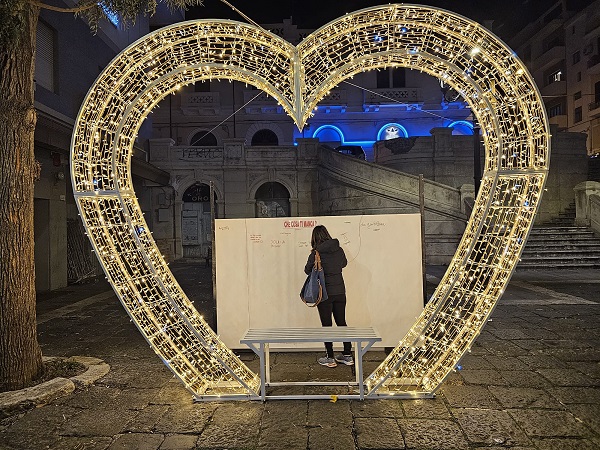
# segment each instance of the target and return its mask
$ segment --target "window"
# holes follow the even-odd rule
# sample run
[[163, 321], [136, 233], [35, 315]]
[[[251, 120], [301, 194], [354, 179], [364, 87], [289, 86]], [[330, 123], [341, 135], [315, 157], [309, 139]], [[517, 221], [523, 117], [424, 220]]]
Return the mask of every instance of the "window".
[[383, 138], [385, 140], [393, 139], [401, 137], [400, 134], [400, 129], [397, 127], [393, 126], [389, 126], [385, 128]]
[[256, 217], [286, 217], [290, 216], [290, 195], [286, 187], [279, 183], [275, 182], [267, 182], [259, 187], [255, 195], [256, 205]]
[[198, 183], [188, 188], [184, 193], [182, 197], [183, 202], [210, 202], [210, 186], [206, 184], [202, 183]]
[[377, 88], [402, 88], [406, 86], [405, 68], [389, 68], [377, 71]]
[[578, 107], [576, 107], [574, 111], [574, 122], [577, 123], [582, 121], [582, 107], [580, 106]]
[[553, 117], [557, 116], [562, 115], [562, 106], [563, 105], [559, 104], [548, 108], [548, 111], [549, 117]]
[[190, 141], [190, 146], [217, 146], [218, 144], [216, 137], [213, 134], [206, 131], [200, 131], [194, 135]]
[[267, 129], [263, 129], [256, 132], [253, 136], [251, 142], [251, 146], [278, 146], [278, 138], [276, 134], [271, 130]]
[[397, 123], [388, 123], [380, 128], [377, 135], [377, 139], [378, 141], [382, 140], [386, 140], [399, 138], [408, 137], [408, 133], [406, 129], [401, 125]]
[[577, 52], [573, 53], [572, 58], [573, 64], [577, 64], [580, 60], [580, 53], [579, 51], [575, 51]]
[[208, 81], [199, 81], [194, 84], [194, 91], [197, 92], [209, 92], [211, 91], [210, 87], [211, 83]]
[[571, 34], [575, 34], [576, 30], [575, 26], [573, 25], [571, 28]]
[[573, 100], [577, 100], [580, 99], [582, 95], [581, 92], [582, 91], [579, 91], [575, 93], [573, 97], [575, 99]]
[[582, 77], [581, 76], [581, 72], [577, 72], [576, 79], [577, 82], [581, 82]]
[[40, 20], [38, 23], [37, 32], [35, 68], [35, 81], [38, 86], [41, 86], [53, 92], [57, 92], [56, 85], [56, 55], [57, 39], [55, 30], [50, 27]]
[[563, 77], [562, 70], [558, 70], [554, 72], [553, 72], [549, 75], [547, 80], [547, 84], [551, 84], [555, 82], [559, 82], [562, 81]]
[[339, 128], [329, 125], [325, 125], [318, 128], [313, 134], [313, 138], [318, 138], [321, 143], [325, 143], [329, 145], [336, 146], [340, 144], [344, 141], [344, 137], [342, 132]]
[[557, 37], [553, 37], [549, 40], [548, 41], [546, 45], [546, 51], [547, 51], [555, 47], [557, 47], [563, 45], [561, 40], [560, 37], [556, 36]]

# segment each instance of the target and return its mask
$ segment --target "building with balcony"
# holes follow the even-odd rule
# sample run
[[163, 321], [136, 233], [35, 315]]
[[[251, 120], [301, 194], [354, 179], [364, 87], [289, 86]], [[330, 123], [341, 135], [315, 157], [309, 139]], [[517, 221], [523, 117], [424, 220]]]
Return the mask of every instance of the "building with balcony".
[[526, 64], [537, 83], [546, 105], [550, 123], [557, 126], [559, 130], [586, 133], [588, 154], [600, 154], [600, 0], [595, 0], [583, 9], [571, 8], [570, 1], [558, 1], [534, 22], [530, 24], [508, 42], [516, 50], [518, 55]]
[[[252, 86], [235, 81], [215, 80], [196, 83], [163, 100], [152, 113], [154, 136], [150, 148], [150, 161], [170, 173], [174, 191], [155, 193], [155, 202], [159, 213], [155, 215], [154, 235], [164, 254], [170, 257], [202, 257], [207, 254], [211, 240], [208, 234], [211, 204], [207, 200], [208, 185], [212, 182], [216, 193], [216, 215], [221, 218], [291, 216], [314, 215], [332, 213], [346, 199], [341, 199], [323, 209], [319, 202], [319, 194], [317, 152], [308, 143], [301, 147], [300, 142], [315, 138], [332, 149], [373, 162], [376, 141], [400, 138], [431, 137], [430, 130], [444, 128], [454, 135], [473, 135], [473, 128], [470, 109], [459, 94], [429, 75], [409, 69], [390, 67], [357, 75], [333, 89], [323, 98], [305, 127], [299, 131], [276, 100]], [[298, 28], [290, 19], [280, 24], [262, 25], [295, 45], [311, 31]], [[354, 213], [369, 213], [369, 208], [355, 208]]]
[[[244, 138], [247, 144], [282, 145], [293, 145], [298, 138], [319, 138], [321, 142], [331, 146], [350, 145], [363, 147], [367, 160], [373, 160], [373, 145], [377, 140], [399, 137], [428, 136], [431, 128], [452, 126], [455, 134], [472, 134], [470, 109], [458, 94], [441, 86], [438, 80], [424, 73], [402, 68], [386, 68], [379, 71], [363, 73], [335, 88], [321, 101], [312, 118], [303, 130], [298, 130], [275, 100], [252, 86], [247, 86], [235, 81], [207, 81], [183, 88], [180, 93], [162, 102], [153, 115], [154, 137], [174, 139], [176, 145], [222, 145], [223, 139]], [[263, 25], [269, 30], [296, 44], [311, 31], [298, 28], [288, 19], [281, 24]]]

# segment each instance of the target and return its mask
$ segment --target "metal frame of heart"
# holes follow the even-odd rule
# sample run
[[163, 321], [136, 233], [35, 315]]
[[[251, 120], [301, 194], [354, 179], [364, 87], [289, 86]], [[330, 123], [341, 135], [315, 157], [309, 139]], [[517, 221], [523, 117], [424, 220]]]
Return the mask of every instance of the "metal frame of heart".
[[386, 358], [365, 380], [366, 397], [416, 397], [433, 393], [469, 349], [487, 321], [517, 265], [538, 208], [548, 170], [550, 147], [549, 125], [541, 97], [533, 79], [515, 53], [487, 29], [462, 16], [436, 8], [400, 3], [364, 9], [341, 17], [307, 36], [297, 47], [258, 26], [227, 20], [184, 21], [151, 33], [126, 48], [106, 67], [89, 91], [78, 115], [72, 138], [71, 172], [74, 194], [84, 226], [109, 282], [136, 326], [162, 361], [197, 398], [258, 398], [260, 379], [217, 336], [182, 291], [155, 243], [138, 204], [131, 180], [131, 154], [138, 130], [147, 115], [163, 99], [183, 86], [203, 80], [229, 79], [254, 85], [276, 99], [301, 130], [318, 103], [331, 89], [359, 72], [390, 67], [405, 67], [432, 75], [458, 91], [469, 105], [481, 126], [485, 152], [485, 165], [479, 193], [462, 238], [445, 274], [419, 318]]

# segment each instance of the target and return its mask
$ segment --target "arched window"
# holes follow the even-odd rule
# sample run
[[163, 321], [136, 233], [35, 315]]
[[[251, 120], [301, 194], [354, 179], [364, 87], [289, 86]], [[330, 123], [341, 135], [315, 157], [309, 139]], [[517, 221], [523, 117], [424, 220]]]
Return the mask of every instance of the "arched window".
[[469, 122], [461, 120], [462, 121], [455, 121], [448, 125], [448, 128], [453, 128], [453, 130], [452, 134], [455, 135], [473, 135], [473, 125]]
[[389, 123], [380, 128], [377, 137], [378, 141], [382, 140], [386, 140], [400, 138], [404, 138], [408, 137], [408, 133], [406, 129], [401, 125], [397, 123]]
[[275, 182], [267, 182], [260, 186], [256, 192], [255, 198], [256, 202], [256, 217], [290, 217], [290, 195], [286, 187], [279, 183]]
[[198, 183], [189, 187], [184, 193], [182, 197], [183, 202], [192, 202], [196, 203], [199, 202], [210, 202], [210, 189], [209, 185], [202, 183]]
[[251, 141], [251, 146], [278, 146], [278, 138], [276, 134], [272, 130], [266, 129], [261, 129], [254, 134]]
[[313, 138], [318, 138], [321, 143], [326, 143], [333, 144], [334, 147], [344, 142], [344, 136], [341, 130], [337, 127], [330, 125], [324, 125], [317, 128], [313, 134]]
[[200, 131], [194, 135], [190, 141], [190, 146], [218, 146], [217, 138], [213, 134], [206, 131]]

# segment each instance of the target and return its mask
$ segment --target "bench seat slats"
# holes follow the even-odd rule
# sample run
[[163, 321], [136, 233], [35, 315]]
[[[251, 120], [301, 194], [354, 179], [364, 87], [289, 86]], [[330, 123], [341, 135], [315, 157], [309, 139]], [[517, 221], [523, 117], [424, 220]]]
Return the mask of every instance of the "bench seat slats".
[[382, 340], [372, 328], [340, 327], [321, 327], [317, 328], [282, 328], [260, 329], [249, 329], [240, 341], [242, 343], [288, 343], [297, 342], [342, 341], [366, 341], [377, 342]]

